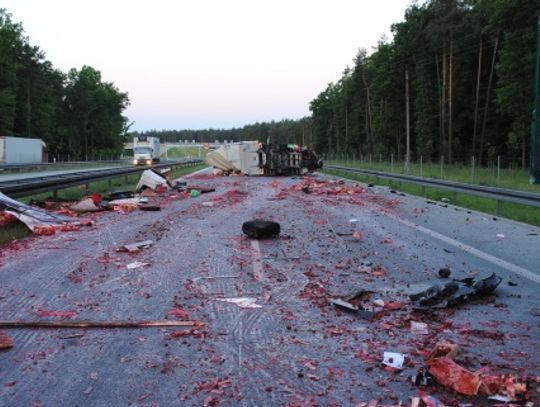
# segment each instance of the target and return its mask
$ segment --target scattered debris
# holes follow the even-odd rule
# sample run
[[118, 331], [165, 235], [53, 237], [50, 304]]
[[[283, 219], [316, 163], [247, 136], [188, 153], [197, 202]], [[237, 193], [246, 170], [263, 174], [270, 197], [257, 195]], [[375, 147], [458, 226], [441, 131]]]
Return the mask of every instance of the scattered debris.
[[374, 312], [367, 310], [360, 306], [356, 306], [350, 302], [356, 300], [365, 295], [371, 293], [370, 291], [362, 290], [358, 290], [352, 294], [342, 299], [340, 298], [330, 300], [332, 304], [337, 307], [346, 311], [354, 313], [363, 318], [368, 320], [372, 318], [375, 314]]
[[441, 384], [461, 394], [472, 396], [477, 394], [481, 384], [481, 379], [479, 375], [471, 372], [457, 364], [450, 358], [446, 356], [440, 356], [428, 360], [427, 363], [429, 373]]
[[141, 203], [139, 203], [138, 206], [139, 209], [143, 211], [160, 211], [161, 209], [161, 207], [156, 205], [152, 205]]
[[505, 239], [505, 235], [502, 233], [497, 233], [496, 236], [497, 240], [503, 240]]
[[195, 198], [199, 197], [201, 193], [201, 192], [195, 189], [192, 189], [190, 192], [190, 197]]
[[211, 207], [212, 207], [216, 204], [215, 203], [214, 201], [205, 201], [207, 202], [202, 202], [202, 206]]
[[262, 308], [262, 306], [256, 303], [257, 299], [256, 298], [246, 297], [238, 297], [236, 298], [219, 298], [216, 300], [234, 304], [241, 308]]
[[383, 361], [382, 363], [387, 366], [397, 369], [402, 369], [405, 359], [405, 355], [400, 353], [391, 352], [387, 352], [385, 351], [383, 355]]
[[477, 280], [472, 277], [459, 280], [454, 280], [443, 285], [435, 285], [422, 292], [415, 294], [409, 296], [416, 307], [435, 307], [440, 308], [451, 307], [463, 302], [465, 302], [477, 296], [483, 296], [491, 294], [495, 290], [502, 280], [502, 279], [494, 273], [491, 276], [481, 280]]
[[518, 284], [512, 281], [508, 281], [508, 285], [511, 286], [517, 286]]
[[242, 226], [242, 230], [249, 238], [256, 239], [275, 238], [279, 236], [280, 232], [280, 224], [276, 222], [271, 221], [259, 220], [250, 221], [244, 222]]
[[131, 191], [125, 191], [121, 190], [123, 191], [114, 191], [109, 193], [109, 195], [103, 197], [104, 202], [105, 201], [110, 201], [120, 199], [134, 198], [134, 193]]
[[143, 267], [151, 265], [150, 264], [150, 263], [135, 261], [134, 262], [127, 264], [126, 268], [127, 267], [129, 269], [134, 269]]
[[448, 278], [451, 274], [451, 270], [448, 268], [447, 267], [439, 269], [438, 274], [441, 278]]
[[73, 227], [90, 224], [87, 222], [82, 222], [75, 218], [56, 214], [21, 203], [8, 197], [0, 192], [0, 208], [5, 208], [4, 212], [16, 218], [25, 224], [30, 230], [36, 234], [40, 234], [49, 235], [54, 234], [56, 230], [73, 230], [68, 227]]
[[96, 205], [95, 201], [91, 198], [86, 198], [81, 200], [73, 205], [70, 206], [69, 209], [75, 212], [79, 213], [94, 212], [102, 210], [99, 206]]
[[426, 368], [420, 368], [417, 373], [416, 375], [412, 376], [412, 382], [417, 386], [427, 386], [432, 384], [433, 380], [432, 376], [429, 373]]
[[148, 201], [143, 198], [138, 197], [135, 197], [131, 198], [126, 198], [109, 201], [109, 205], [114, 206], [132, 206], [136, 207], [139, 203], [143, 203]]
[[410, 329], [412, 333], [423, 335], [428, 335], [429, 333], [428, 325], [425, 323], [413, 321], [411, 321], [411, 324]]
[[13, 341], [5, 332], [1, 331], [0, 332], [0, 351], [3, 350], [13, 347], [14, 345]]
[[453, 359], [457, 356], [458, 346], [447, 342], [437, 344], [427, 359], [427, 365], [429, 373], [438, 383], [455, 391], [461, 394], [472, 396], [479, 394], [491, 396], [497, 394], [504, 397], [508, 397], [508, 401], [515, 401], [517, 396], [527, 393], [527, 387], [525, 383], [516, 382], [515, 376], [509, 375], [502, 375], [498, 376], [489, 374], [489, 369], [483, 368], [476, 372], [472, 372], [457, 364]]
[[141, 249], [148, 248], [152, 246], [154, 242], [151, 240], [145, 240], [145, 241], [128, 244], [121, 246], [116, 249], [117, 252], [137, 252], [141, 250]]
[[159, 186], [167, 188], [166, 189], [170, 186], [169, 182], [165, 176], [159, 172], [153, 169], [148, 169], [143, 172], [139, 181], [136, 187], [136, 192], [142, 192], [143, 190], [148, 188], [152, 190], [156, 190]]

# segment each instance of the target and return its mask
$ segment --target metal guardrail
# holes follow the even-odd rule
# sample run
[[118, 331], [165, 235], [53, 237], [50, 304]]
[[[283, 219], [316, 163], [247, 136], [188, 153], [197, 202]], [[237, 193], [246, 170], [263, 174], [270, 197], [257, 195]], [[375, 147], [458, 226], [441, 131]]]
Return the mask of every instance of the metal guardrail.
[[171, 168], [195, 166], [200, 164], [204, 161], [197, 159], [171, 162], [161, 164], [157, 164], [150, 167], [146, 166], [142, 167], [130, 167], [99, 169], [58, 174], [39, 177], [25, 178], [17, 180], [0, 181], [0, 191], [9, 197], [14, 198], [32, 195], [38, 193], [52, 191], [56, 196], [56, 191], [74, 186], [89, 184], [90, 183], [140, 173], [147, 169], [152, 168], [156, 169], [163, 168]]
[[47, 162], [32, 163], [22, 164], [0, 164], [0, 172], [19, 172], [25, 170], [44, 169], [48, 169], [56, 167], [60, 168], [65, 167], [85, 165], [94, 164], [130, 164], [132, 160], [110, 160], [88, 161], [69, 161]]
[[369, 170], [364, 169], [327, 165], [325, 169], [340, 171], [364, 175], [395, 181], [409, 183], [419, 185], [423, 188], [430, 187], [439, 189], [448, 190], [454, 193], [462, 193], [496, 200], [498, 203], [498, 210], [499, 212], [503, 201], [531, 206], [540, 207], [540, 194], [536, 193], [506, 189], [442, 180], [418, 177], [414, 176]]

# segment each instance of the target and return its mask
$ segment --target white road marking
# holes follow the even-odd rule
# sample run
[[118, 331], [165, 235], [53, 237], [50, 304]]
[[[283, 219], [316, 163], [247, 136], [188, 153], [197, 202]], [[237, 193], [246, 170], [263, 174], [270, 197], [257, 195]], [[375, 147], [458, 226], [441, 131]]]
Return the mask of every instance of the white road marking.
[[254, 276], [258, 281], [262, 281], [264, 276], [263, 273], [263, 267], [262, 262], [261, 260], [262, 256], [259, 243], [257, 240], [252, 239], [251, 241], [251, 245], [253, 249], [253, 270]]
[[408, 220], [400, 218], [391, 214], [385, 214], [394, 220], [448, 244], [502, 268], [514, 273], [535, 283], [540, 284], [540, 275], [492, 255], [484, 252], [457, 240], [441, 234], [432, 230], [416, 224]]

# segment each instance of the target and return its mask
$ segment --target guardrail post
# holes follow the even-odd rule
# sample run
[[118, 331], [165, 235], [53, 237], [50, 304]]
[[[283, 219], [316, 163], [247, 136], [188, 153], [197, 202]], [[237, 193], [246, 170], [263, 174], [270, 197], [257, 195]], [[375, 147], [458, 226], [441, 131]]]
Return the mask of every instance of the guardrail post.
[[423, 177], [423, 158], [424, 157], [420, 156], [420, 177]]
[[426, 197], [426, 189], [425, 185], [422, 185], [421, 188], [421, 192], [422, 196]]
[[440, 173], [440, 177], [441, 179], [445, 178], [443, 176], [444, 160], [444, 156], [441, 156]]
[[58, 191], [59, 190], [55, 189], [53, 191], [53, 198], [56, 200], [58, 197]]
[[498, 155], [497, 162], [497, 185], [499, 185], [500, 181], [500, 167], [501, 159], [500, 155]]
[[496, 213], [499, 217], [501, 215], [503, 206], [503, 201], [499, 200], [497, 200], [497, 204]]

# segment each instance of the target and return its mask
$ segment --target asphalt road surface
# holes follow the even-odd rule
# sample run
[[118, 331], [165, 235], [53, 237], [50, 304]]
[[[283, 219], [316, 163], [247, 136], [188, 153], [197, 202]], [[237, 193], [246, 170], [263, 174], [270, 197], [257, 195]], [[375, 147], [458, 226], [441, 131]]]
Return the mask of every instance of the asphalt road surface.
[[[447, 341], [460, 345], [455, 361], [468, 370], [490, 369], [493, 374], [510, 374], [531, 386], [527, 398], [538, 406], [540, 314], [539, 228], [404, 195], [383, 188], [334, 183], [316, 184], [325, 177], [295, 178], [220, 177], [201, 174], [190, 179], [190, 185], [213, 186], [217, 191], [194, 198], [175, 193], [154, 200], [162, 206], [161, 212], [110, 212], [84, 216], [95, 220], [94, 226], [48, 236], [34, 236], [0, 250], [0, 319], [12, 321], [71, 320], [195, 320], [201, 323], [194, 328], [83, 329], [2, 329], [13, 339], [14, 347], [0, 352], [0, 405], [5, 406], [166, 406], [170, 405], [277, 406], [356, 406], [377, 399], [381, 405], [407, 405], [422, 390], [409, 379], [426, 365], [426, 357], [438, 342]], [[494, 273], [504, 279], [494, 293], [448, 309], [414, 310], [407, 295], [453, 278], [486, 277]], [[252, 241], [241, 233], [242, 223], [258, 217], [281, 223], [280, 239]], [[484, 396], [462, 396], [436, 382], [422, 389], [447, 405], [495, 405]], [[335, 308], [329, 301], [361, 289], [373, 291], [361, 298], [361, 305], [377, 313], [370, 321]], [[403, 369], [394, 370], [381, 364], [385, 350], [406, 354]], [[149, 239], [156, 244], [137, 253], [116, 252], [116, 246]], [[224, 299], [251, 298], [253, 308], [243, 308]], [[427, 333], [412, 332], [411, 321], [427, 323]], [[450, 279], [440, 279], [437, 271], [445, 266], [451, 270]], [[146, 265], [131, 269], [126, 266], [136, 261]]]

